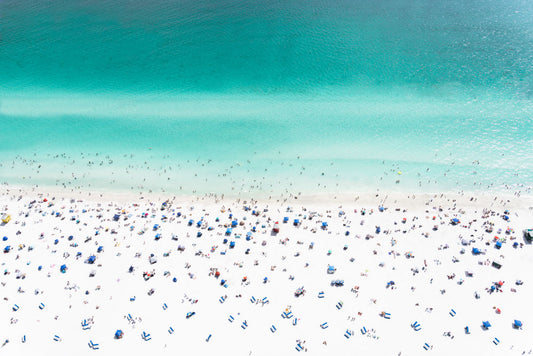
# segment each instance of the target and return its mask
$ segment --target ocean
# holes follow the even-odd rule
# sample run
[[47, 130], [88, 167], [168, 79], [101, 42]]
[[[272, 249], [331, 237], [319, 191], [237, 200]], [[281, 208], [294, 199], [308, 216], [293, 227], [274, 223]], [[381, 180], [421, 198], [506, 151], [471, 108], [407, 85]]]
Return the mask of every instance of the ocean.
[[488, 1], [359, 0], [203, 1], [116, 0], [112, 1], [56, 1], [2, 0], [0, 6], [0, 183], [31, 186], [199, 195], [210, 193], [249, 197], [307, 194], [333, 194], [381, 191], [436, 192], [450, 191], [529, 192], [533, 184], [533, 3], [529, 1]]

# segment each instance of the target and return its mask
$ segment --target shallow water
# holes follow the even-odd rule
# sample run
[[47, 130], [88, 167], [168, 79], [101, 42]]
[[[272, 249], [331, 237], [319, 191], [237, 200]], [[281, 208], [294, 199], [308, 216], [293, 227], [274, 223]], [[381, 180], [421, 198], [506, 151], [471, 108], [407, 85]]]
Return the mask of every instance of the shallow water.
[[464, 190], [524, 190], [533, 185], [533, 5], [526, 1], [487, 1], [431, 3], [423, 1], [287, 1], [283, 2], [199, 1], [87, 1], [69, 2], [3, 1], [0, 5], [1, 32], [0, 53], [0, 151], [2, 155], [1, 182], [103, 189], [260, 195], [358, 191], [381, 189], [420, 191]]

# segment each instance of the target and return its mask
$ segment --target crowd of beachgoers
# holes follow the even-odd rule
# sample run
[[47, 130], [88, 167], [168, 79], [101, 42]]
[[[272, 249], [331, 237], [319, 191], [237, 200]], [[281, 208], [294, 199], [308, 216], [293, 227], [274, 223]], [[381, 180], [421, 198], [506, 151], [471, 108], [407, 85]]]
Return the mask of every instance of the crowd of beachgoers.
[[454, 194], [379, 194], [343, 201], [301, 198], [286, 202], [183, 197], [136, 196], [108, 199], [104, 196], [78, 196], [5, 187], [0, 194], [2, 251], [0, 284], [0, 337], [2, 354], [83, 354], [119, 352], [139, 354], [151, 351], [245, 355], [296, 354], [302, 353], [351, 355], [362, 352], [393, 355], [469, 353], [510, 354], [531, 354], [533, 312], [531, 308], [533, 247], [524, 236], [524, 229], [533, 227], [533, 203], [527, 196], [510, 198]]

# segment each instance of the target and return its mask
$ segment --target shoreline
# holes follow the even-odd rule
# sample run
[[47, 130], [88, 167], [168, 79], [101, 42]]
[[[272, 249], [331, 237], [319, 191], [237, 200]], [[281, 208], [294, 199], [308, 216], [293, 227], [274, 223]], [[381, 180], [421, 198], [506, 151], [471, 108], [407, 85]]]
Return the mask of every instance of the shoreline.
[[349, 206], [366, 205], [373, 205], [377, 206], [395, 204], [399, 205], [404, 204], [412, 206], [435, 204], [455, 204], [469, 207], [482, 206], [490, 208], [497, 207], [509, 207], [533, 210], [533, 193], [529, 195], [525, 194], [514, 195], [494, 192], [490, 193], [473, 191], [467, 192], [444, 191], [440, 192], [385, 191], [377, 190], [372, 192], [368, 191], [356, 192], [307, 194], [272, 197], [248, 197], [212, 194], [195, 195], [164, 193], [128, 192], [124, 191], [81, 189], [64, 189], [55, 187], [23, 186], [5, 184], [0, 186], [0, 195], [16, 195], [66, 199], [84, 200], [90, 202], [106, 203], [110, 202], [121, 203], [132, 203], [144, 201], [163, 202], [167, 200], [192, 203], [205, 203], [209, 205], [251, 202], [274, 205], [300, 205], [323, 206], [331, 205], [332, 208], [341, 204]]

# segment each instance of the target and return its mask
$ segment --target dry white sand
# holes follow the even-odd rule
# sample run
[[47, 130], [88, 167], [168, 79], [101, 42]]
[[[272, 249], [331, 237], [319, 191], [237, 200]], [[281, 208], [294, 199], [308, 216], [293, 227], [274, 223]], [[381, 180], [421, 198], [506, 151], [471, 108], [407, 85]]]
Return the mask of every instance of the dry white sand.
[[[47, 195], [4, 188], [0, 197], [1, 213], [9, 213], [13, 219], [0, 227], [3, 249], [11, 245], [11, 251], [1, 254], [0, 297], [0, 355], [141, 354], [230, 354], [235, 355], [336, 354], [415, 355], [425, 353], [424, 344], [431, 346], [427, 354], [530, 354], [533, 347], [533, 278], [533, 246], [524, 242], [522, 230], [533, 227], [533, 203], [530, 197], [501, 198], [460, 195], [386, 195], [333, 200], [326, 197], [300, 198], [289, 203], [198, 200], [180, 197], [163, 206], [164, 197], [114, 197], [111, 204], [105, 198]], [[491, 293], [486, 290], [499, 281], [504, 282], [500, 290]], [[225, 232], [234, 219], [238, 224], [227, 237]], [[89, 330], [82, 330], [82, 320], [92, 320]], [[514, 319], [523, 321], [522, 329], [512, 328]], [[251, 296], [260, 301], [267, 296], [268, 304], [250, 302]], [[344, 280], [344, 286], [331, 286], [331, 280]], [[289, 308], [293, 316], [289, 320], [280, 315]], [[117, 328], [124, 332], [122, 339], [113, 339]], [[504, 241], [500, 249], [495, 248], [495, 236]], [[304, 286], [305, 294], [296, 298], [295, 291]], [[493, 325], [486, 331], [480, 325], [487, 320]], [[272, 231], [277, 220], [281, 231], [274, 235]], [[337, 268], [333, 275], [327, 273], [328, 264]], [[144, 341], [140, 333], [149, 333], [152, 340]], [[89, 341], [99, 344], [99, 350], [90, 349]], [[94, 264], [86, 263], [90, 255], [97, 257]], [[416, 321], [422, 326], [418, 332], [411, 325]], [[146, 281], [143, 272], [156, 273]], [[149, 255], [153, 254], [158, 262], [150, 264]], [[503, 266], [498, 270], [490, 264], [495, 261]], [[454, 217], [461, 221], [456, 226], [450, 223]], [[344, 337], [347, 330], [354, 331], [350, 338]], [[474, 246], [484, 253], [473, 255]], [[293, 219], [300, 219], [301, 225], [294, 226]], [[112, 221], [115, 214], [121, 215], [118, 221]], [[390, 319], [383, 317], [382, 312], [390, 313]], [[66, 264], [66, 273], [59, 271]]]

